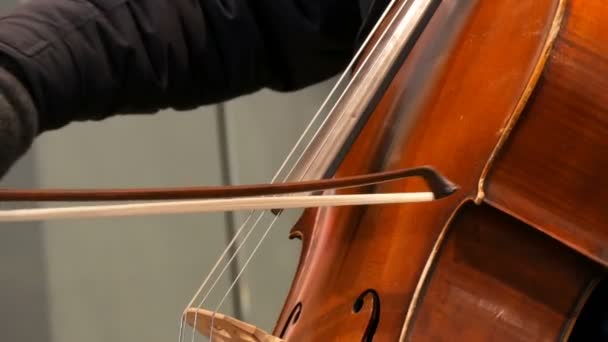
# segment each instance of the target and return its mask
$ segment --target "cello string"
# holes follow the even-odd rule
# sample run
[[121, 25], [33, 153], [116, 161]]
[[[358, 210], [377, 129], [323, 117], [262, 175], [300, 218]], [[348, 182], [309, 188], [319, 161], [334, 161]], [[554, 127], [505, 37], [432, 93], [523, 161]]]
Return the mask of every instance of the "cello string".
[[[376, 23], [367, 37], [340, 78], [311, 121], [279, 169], [272, 181], [273, 183], [277, 180], [287, 164], [297, 150], [298, 147], [319, 117], [338, 88], [343, 82], [348, 73], [370, 40], [373, 33], [377, 31], [379, 24], [393, 6], [396, 0], [391, 0], [385, 11]], [[212, 275], [217, 269], [221, 261], [238, 238], [253, 216], [254, 211], [251, 211], [245, 221], [241, 226], [208, 275], [186, 308], [186, 310], [191, 306], [207, 284]], [[232, 261], [266, 212], [262, 212], [255, 221], [252, 227], [231, 258], [228, 263]], [[276, 215], [272, 222], [248, 259], [246, 265], [248, 265], [257, 250], [278, 218]], [[209, 291], [206, 294], [201, 302], [197, 307], [201, 307], [227, 268], [226, 266], [219, 275]], [[330, 116], [335, 109], [336, 105], [334, 105], [317, 131], [306, 147], [305, 151], [310, 145]], [[233, 283], [224, 295], [218, 308], [225, 300], [236, 282], [245, 269], [245, 265], [241, 270]], [[336, 103], [338, 103], [348, 89], [352, 86], [352, 82], [362, 68], [359, 68], [340, 96]], [[182, 315], [179, 340], [182, 340], [185, 315]], [[285, 175], [285, 179], [291, 175], [296, 165]], [[369, 54], [362, 63], [362, 66], [367, 64], [369, 59]], [[376, 42], [371, 51], [377, 50], [378, 42]], [[195, 314], [193, 329], [196, 327], [196, 321], [197, 317]], [[304, 153], [301, 153], [295, 164], [300, 160]], [[322, 147], [327, 143], [327, 139], [324, 139]], [[387, 32], [383, 32], [382, 37]], [[404, 5], [409, 1], [405, 1]]]
[[[376, 42], [371, 51], [374, 51], [377, 47], [382, 39], [384, 38], [388, 31], [384, 31]], [[329, 139], [331, 132], [330, 133], [321, 138], [322, 139], [321, 146], [322, 147], [326, 146], [329, 141]], [[318, 148], [314, 154], [311, 159], [314, 160], [318, 159], [321, 152], [323, 148]], [[313, 163], [309, 163], [305, 168], [305, 171], [301, 174], [306, 174], [310, 169]], [[410, 2], [406, 1], [396, 10], [399, 12]], [[389, 21], [388, 26], [392, 26], [394, 23], [397, 17], [395, 16]], [[371, 52], [366, 58], [362, 66], [366, 64], [367, 60], [371, 57]], [[336, 102], [331, 111], [335, 111], [337, 104]], [[343, 98], [344, 94], [337, 100], [339, 101]], [[353, 78], [354, 79], [358, 74], [357, 72]], [[333, 128], [335, 129], [338, 125]], [[348, 88], [344, 91], [348, 90]], [[358, 69], [361, 70], [362, 68]]]
[[[278, 219], [278, 216], [275, 216], [272, 221], [268, 228], [263, 235], [250, 255], [233, 282], [225, 293], [220, 302], [214, 311], [212, 316], [211, 323], [211, 327], [215, 326], [214, 325], [214, 321], [215, 315], [224, 302], [227, 298], [230, 293], [238, 280], [240, 278], [252, 259], [256, 252], [258, 250], [270, 231], [273, 226]], [[253, 229], [257, 225], [262, 216], [261, 216], [255, 221]], [[326, 137], [321, 145], [322, 147], [326, 145], [328, 141]], [[252, 228], [245, 238], [246, 241], [253, 230]], [[211, 290], [210, 290], [205, 298], [201, 301], [201, 305], [203, 304]], [[212, 341], [213, 330], [210, 330], [210, 337]], [[312, 160], [315, 160], [317, 157], [319, 152], [317, 152]], [[330, 112], [331, 113], [335, 111], [335, 104]], [[306, 169], [307, 172], [310, 168], [311, 164], [310, 163]], [[293, 172], [293, 167], [288, 174], [288, 176]], [[217, 282], [217, 281], [212, 285], [212, 290]], [[367, 59], [366, 59], [363, 64], [367, 64]], [[377, 45], [372, 49], [372, 51], [376, 49]], [[319, 129], [315, 135], [318, 135]], [[226, 270], [226, 266], [222, 273]], [[347, 88], [351, 86], [350, 83]], [[236, 254], [240, 248], [235, 252]], [[237, 255], [235, 254], [233, 257]]]
[[[190, 307], [199, 296], [202, 291], [221, 262], [243, 231], [247, 226], [256, 211], [251, 211], [245, 221], [240, 227], [216, 263], [211, 271], [201, 285], [199, 289], [185, 309], [186, 311]], [[279, 178], [281, 173], [285, 168], [289, 161], [296, 152], [299, 145], [301, 145], [308, 132], [312, 129], [313, 125], [319, 118], [323, 108], [331, 97], [333, 92], [341, 84], [337, 83], [334, 88], [321, 107], [304, 132], [300, 137], [298, 141], [287, 157], [284, 161], [279, 170], [270, 183], [274, 183]], [[258, 216], [248, 233], [233, 253], [227, 264], [216, 278], [211, 287], [197, 306], [197, 308], [201, 308], [206, 299], [209, 295], [229, 266], [229, 264], [238, 254], [240, 250], [246, 242], [255, 228], [266, 213], [264, 210]], [[289, 173], [283, 177], [283, 180], [289, 177], [293, 170], [293, 166]], [[179, 329], [183, 329], [184, 320], [182, 319]], [[196, 321], [197, 317], [195, 316], [193, 327], [196, 326]], [[344, 76], [338, 81], [339, 82], [342, 80]], [[181, 340], [181, 332], [180, 334], [180, 342]]]
[[[325, 107], [335, 91], [340, 85], [345, 76], [345, 73], [338, 81], [313, 118], [299, 138], [295, 145], [290, 152], [271, 181], [271, 183], [275, 183], [279, 178], [281, 173], [285, 168], [289, 161], [294, 155], [306, 136], [312, 129], [315, 123], [320, 117], [323, 108]], [[221, 262], [225, 257], [247, 225], [251, 220], [256, 211], [251, 210], [249, 213], [245, 221], [241, 225], [216, 263], [186, 307], [184, 313], [196, 300], [219, 266]], [[216, 278], [217, 278], [212, 287], [205, 295], [204, 298], [207, 298], [209, 294], [219, 279], [224, 273], [227, 268], [227, 265]], [[242, 246], [247, 241], [246, 237], [234, 252], [228, 263], [232, 261]], [[265, 213], [264, 211], [260, 213], [251, 228], [250, 231], [255, 228]], [[182, 341], [182, 333], [184, 325], [184, 315], [182, 315], [182, 319], [180, 325], [180, 336], [179, 341]], [[283, 180], [290, 176], [291, 172], [283, 178]], [[204, 301], [204, 300], [196, 307], [200, 308]], [[196, 315], [193, 326], [196, 326]], [[249, 236], [251, 232], [247, 235]]]
[[[278, 220], [278, 216], [275, 216], [273, 220], [254, 249], [241, 269], [239, 273], [236, 278], [225, 293], [216, 309], [214, 310], [211, 322], [212, 328], [215, 315], [221, 306], [224, 302], [238, 280], [242, 275], [244, 271], [249, 264], [256, 252], [260, 247], [262, 243], [266, 238], [271, 229]], [[246, 239], [247, 239], [261, 218], [263, 216], [260, 216], [254, 225], [252, 229], [247, 235]], [[357, 73], [362, 69], [359, 69], [349, 84], [346, 89], [348, 89], [352, 84], [352, 80], [357, 77]], [[215, 286], [215, 283], [212, 288], [201, 302], [201, 307], [208, 295]], [[393, 5], [393, 1], [382, 16], [384, 17], [389, 10]], [[364, 65], [368, 63], [369, 56], [368, 55], [361, 65]], [[373, 46], [372, 51], [376, 50], [380, 40]], [[328, 141], [327, 137], [323, 142], [321, 146], [325, 146]], [[331, 113], [335, 111], [336, 103], [330, 112]], [[314, 160], [318, 157], [318, 151], [313, 159]], [[293, 168], [289, 171], [288, 176], [293, 172]], [[372, 31], [375, 32], [377, 28], [377, 24]], [[320, 129], [315, 133], [315, 138], [318, 134]], [[371, 37], [371, 33], [367, 38], [368, 41]], [[360, 52], [359, 52], [354, 59], [355, 61], [358, 56]], [[382, 38], [386, 33], [385, 31], [380, 38]], [[344, 94], [344, 92], [338, 101], [339, 102]], [[310, 168], [311, 164], [310, 163], [306, 170]], [[401, 8], [403, 8], [406, 4], [405, 2]], [[367, 43], [367, 40], [363, 45], [364, 47]], [[298, 162], [302, 156], [301, 154]], [[378, 23], [381, 21], [379, 19]], [[353, 64], [351, 61], [351, 66]], [[343, 79], [345, 75], [341, 78]], [[228, 268], [226, 267], [224, 271]], [[327, 117], [325, 121], [327, 121]]]
[[[202, 308], [203, 304], [210, 294], [223, 275], [226, 271], [230, 264], [238, 254], [239, 251], [262, 218], [265, 212], [261, 212], [256, 216], [258, 216], [254, 223], [246, 235], [241, 242], [234, 251], [232, 255], [220, 273], [215, 279], [210, 288], [203, 297], [200, 302], [195, 308]], [[239, 228], [238, 233], [242, 232], [242, 230], [246, 227], [246, 223], [253, 217], [253, 211], [252, 211], [243, 225]], [[197, 317], [196, 315], [194, 319], [193, 330], [196, 325]], [[211, 273], [205, 280], [204, 285], [208, 282], [210, 278]], [[231, 245], [233, 245], [235, 241], [237, 241], [236, 237], [231, 240]], [[220, 260], [219, 260], [214, 267], [214, 271], [216, 270]], [[192, 299], [191, 303], [192, 303], [198, 298], [198, 295]], [[192, 342], [194, 342], [194, 337], [196, 334], [192, 333]], [[226, 249], [223, 255], [224, 257], [228, 250]], [[201, 290], [205, 286], [201, 285]], [[213, 327], [213, 319], [212, 321], [211, 327]], [[209, 332], [212, 333], [212, 328]], [[187, 306], [186, 310], [189, 308]]]
[[[219, 310], [238, 281], [254, 256], [259, 249], [261, 245], [265, 240], [269, 232], [277, 221], [280, 216], [276, 215], [275, 216], [258, 242], [244, 264], [241, 267], [239, 272], [221, 299], [218, 305], [214, 308], [210, 326], [213, 326], [215, 315]], [[379, 43], [388, 32], [384, 31], [376, 42], [371, 51], [376, 50]], [[394, 2], [393, 0], [390, 5], [384, 13], [382, 17], [378, 20], [377, 25], [381, 22], [383, 17], [388, 13]], [[325, 146], [329, 140], [329, 134], [322, 139], [321, 147]], [[353, 80], [356, 78], [357, 74], [362, 68], [360, 68], [353, 77], [344, 92], [346, 92], [351, 85]], [[321, 149], [318, 149], [311, 160], [316, 160], [319, 156]], [[400, 11], [410, 2], [406, 1], [397, 9]], [[370, 59], [371, 52], [365, 59], [362, 64], [362, 66], [367, 64], [369, 57]], [[389, 22], [389, 26], [393, 24], [397, 17], [393, 17]], [[304, 174], [310, 169], [312, 162], [306, 168]], [[337, 102], [330, 112], [330, 113], [334, 111], [337, 105]], [[338, 103], [341, 100], [345, 93], [338, 99]], [[374, 31], [367, 37], [370, 38]], [[293, 171], [292, 167], [289, 174]]]
[[[186, 310], [191, 307], [199, 296], [210, 279], [217, 269], [236, 241], [238, 237], [246, 226], [246, 225], [250, 220], [252, 218], [255, 211], [251, 210], [247, 218], [239, 228], [230, 242], [224, 250], [204, 280], [201, 285], [195, 293], [193, 297], [190, 301], [186, 306], [182, 315], [180, 322], [180, 333], [178, 341], [182, 342], [183, 334], [183, 330], [185, 323], [185, 318]], [[197, 326], [196, 325], [197, 317], [195, 316], [193, 327]], [[238, 247], [233, 253], [238, 253]]]
[[[314, 139], [318, 136], [319, 132], [323, 126], [329, 118], [329, 116], [327, 116], [321, 126], [315, 133], [313, 137], [308, 143], [305, 149], [307, 151]], [[321, 146], [322, 147], [328, 144], [328, 137], [331, 132], [323, 138]], [[292, 174], [296, 165], [292, 165], [292, 168], [288, 172], [287, 177]], [[335, 103], [329, 113], [335, 112], [336, 107], [338, 103]], [[318, 150], [312, 159], [313, 161], [318, 158], [319, 151]], [[301, 160], [302, 156], [301, 154], [295, 162], [297, 164]], [[310, 164], [305, 168], [305, 172], [309, 170], [312, 164]], [[347, 90], [352, 84], [353, 80], [351, 80], [347, 86]], [[374, 44], [372, 51], [376, 48], [379, 43], [377, 41], [375, 46]], [[337, 101], [343, 100], [344, 92]], [[352, 78], [354, 79], [358, 75], [359, 69]], [[260, 216], [254, 225], [257, 225], [261, 218]], [[367, 56], [363, 64], [366, 64], [367, 60], [368, 60], [369, 56]], [[271, 225], [276, 221], [277, 217], [276, 215], [275, 218], [272, 222]], [[384, 37], [384, 32], [380, 38]], [[262, 215], [263, 216], [266, 212], [263, 212]], [[393, 17], [393, 21], [395, 20]], [[250, 234], [246, 235], [249, 236]], [[352, 67], [352, 62], [351, 65]]]
[[[314, 122], [319, 118], [322, 111], [327, 105], [327, 104], [342, 82], [347, 73], [344, 73], [328, 97], [322, 105], [318, 112], [308, 126], [304, 134], [302, 135], [294, 148], [285, 160], [280, 168], [278, 173], [274, 178], [272, 182], [274, 182], [279, 178], [280, 172], [284, 170], [288, 163], [295, 153], [297, 149], [298, 145], [300, 145], [307, 133], [311, 129]], [[306, 147], [305, 150], [306, 151], [323, 126], [315, 131], [315, 134]], [[294, 165], [285, 177], [286, 178], [290, 176], [293, 172], [295, 165]], [[355, 57], [351, 63], [348, 68], [352, 67], [355, 59], [359, 56], [360, 51]], [[326, 117], [324, 121], [321, 125], [325, 124], [330, 117]], [[301, 154], [296, 162], [296, 163], [301, 160], [302, 156]], [[335, 109], [336, 105], [334, 105], [330, 113]], [[347, 88], [351, 86], [352, 80], [347, 87]], [[230, 246], [235, 242], [231, 241]], [[248, 218], [247, 222], [251, 216], [251, 213]], [[368, 56], [363, 64], [367, 61]], [[339, 101], [343, 95], [337, 100]], [[327, 141], [325, 140], [324, 146]], [[266, 213], [262, 213], [263, 216]], [[258, 218], [257, 222], [261, 218]]]
[[[326, 107], [328, 102], [337, 89], [340, 85], [346, 75], [345, 72], [335, 85], [328, 96], [322, 104], [318, 111], [313, 118], [299, 138], [294, 147], [290, 152], [271, 181], [271, 183], [275, 183], [280, 176], [280, 174], [284, 169], [297, 150], [298, 146], [302, 144], [302, 142], [306, 136], [312, 129], [313, 125], [319, 118], [323, 108]], [[255, 211], [250, 211], [249, 215], [245, 221], [241, 226], [235, 235], [235, 237], [230, 241], [229, 246], [230, 248], [233, 245], [236, 239], [244, 227], [250, 220], [252, 216]], [[195, 294], [195, 297], [199, 295], [208, 280], [206, 279], [203, 283], [199, 289]], [[214, 265], [211, 274], [216, 269], [218, 265]], [[227, 252], [227, 249], [220, 258], [221, 260]], [[194, 299], [188, 304], [191, 305], [196, 298], [192, 298]], [[289, 174], [284, 177], [284, 178], [288, 178]]]

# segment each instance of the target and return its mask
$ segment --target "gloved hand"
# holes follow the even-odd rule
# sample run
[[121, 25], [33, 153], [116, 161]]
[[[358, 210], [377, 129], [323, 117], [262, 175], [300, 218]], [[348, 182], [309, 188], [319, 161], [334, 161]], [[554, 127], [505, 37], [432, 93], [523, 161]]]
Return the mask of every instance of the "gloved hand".
[[38, 116], [36, 108], [32, 99], [27, 89], [18, 79], [5, 69], [0, 66], [0, 178], [2, 178], [18, 159], [22, 157], [32, 145], [34, 139], [38, 133]]

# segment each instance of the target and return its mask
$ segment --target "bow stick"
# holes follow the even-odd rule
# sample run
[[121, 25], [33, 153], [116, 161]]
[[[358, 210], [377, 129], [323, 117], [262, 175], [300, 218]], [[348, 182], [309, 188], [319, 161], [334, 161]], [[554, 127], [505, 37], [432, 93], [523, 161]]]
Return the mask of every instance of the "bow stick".
[[359, 187], [397, 180], [410, 177], [422, 177], [437, 199], [447, 196], [456, 191], [456, 186], [429, 166], [404, 169], [331, 179], [309, 181], [248, 185], [171, 188], [123, 189], [54, 189], [34, 190], [0, 189], [0, 200], [5, 202], [26, 201], [110, 201], [146, 200], [203, 199], [274, 195], [291, 193], [312, 192], [333, 189]]
[[[80, 206], [53, 208], [0, 210], [0, 222], [8, 222], [42, 220], [152, 215], [246, 210], [304, 208], [311, 207], [388, 204], [422, 202], [431, 201], [445, 197], [456, 191], [457, 187], [444, 177], [429, 167], [412, 168], [366, 175], [327, 180], [276, 184], [176, 189], [166, 190], [161, 189], [151, 190], [100, 190], [89, 192], [85, 190], [0, 190], [0, 200], [24, 201], [29, 200], [63, 201], [68, 200], [94, 200], [157, 199], [193, 197], [212, 198], [205, 200], [198, 200], [151, 203], [140, 203], [109, 205]], [[265, 197], [261, 195], [270, 195], [317, 191], [338, 188], [362, 186], [397, 180], [414, 176], [422, 177], [432, 191], [420, 192], [377, 194], [335, 195], [306, 195], [283, 197]], [[235, 198], [218, 198], [216, 197], [242, 196]]]

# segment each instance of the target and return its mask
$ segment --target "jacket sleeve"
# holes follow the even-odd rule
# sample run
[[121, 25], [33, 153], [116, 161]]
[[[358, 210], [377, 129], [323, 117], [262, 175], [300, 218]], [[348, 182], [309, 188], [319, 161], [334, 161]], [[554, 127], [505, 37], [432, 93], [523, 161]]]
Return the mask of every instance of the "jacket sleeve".
[[55, 129], [74, 121], [100, 120], [118, 113], [152, 113], [165, 108], [188, 109], [237, 97], [266, 87], [280, 91], [296, 90], [333, 76], [344, 68], [352, 55], [361, 21], [361, 14], [358, 0], [33, 0], [0, 17], [0, 61], [23, 81], [31, 94], [39, 115], [39, 131]]

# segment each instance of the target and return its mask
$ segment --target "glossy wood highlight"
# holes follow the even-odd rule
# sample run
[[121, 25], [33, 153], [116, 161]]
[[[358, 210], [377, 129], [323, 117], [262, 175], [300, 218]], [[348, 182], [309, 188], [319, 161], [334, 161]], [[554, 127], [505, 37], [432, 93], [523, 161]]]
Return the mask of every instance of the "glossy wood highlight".
[[603, 264], [608, 266], [608, 50], [608, 20], [604, 17], [608, 10], [608, 2], [600, 0], [572, 0], [568, 4], [563, 25], [541, 79], [524, 113], [517, 124], [508, 142], [500, 153], [487, 182], [486, 201], [523, 220]]
[[[480, 178], [522, 96], [528, 87], [547, 42], [560, 2], [553, 0], [520, 1], [508, 0], [462, 2], [453, 0], [443, 2], [408, 59], [401, 68], [338, 170], [338, 176], [419, 165], [432, 165], [460, 187], [460, 191], [445, 199], [432, 203], [353, 208], [316, 209], [308, 212], [291, 234], [303, 238], [304, 245], [299, 266], [283, 311], [273, 334], [292, 341], [397, 341], [407, 329], [412, 300], [419, 295], [419, 286], [427, 275], [429, 260], [441, 243], [444, 229], [461, 203], [476, 197]], [[407, 180], [402, 182], [375, 186], [375, 192], [418, 191], [425, 188], [419, 181]], [[296, 306], [302, 310], [294, 323], [290, 317]], [[352, 193], [351, 189], [339, 193]]]
[[458, 341], [556, 341], [567, 336], [593, 286], [602, 274], [602, 270], [597, 264], [538, 231], [503, 213], [486, 205], [478, 206], [466, 205], [459, 212], [450, 227], [423, 293], [408, 341], [454, 341], [454, 332], [458, 331]]

